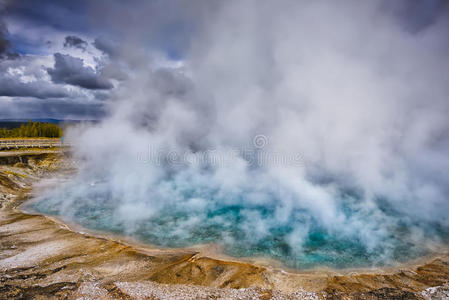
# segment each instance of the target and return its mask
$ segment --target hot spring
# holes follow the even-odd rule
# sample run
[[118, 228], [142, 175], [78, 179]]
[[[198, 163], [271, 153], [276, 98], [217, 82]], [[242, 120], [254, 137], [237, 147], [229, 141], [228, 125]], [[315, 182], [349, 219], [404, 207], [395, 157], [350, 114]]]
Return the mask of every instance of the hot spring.
[[[88, 76], [111, 76], [111, 91], [96, 90], [88, 102], [105, 108], [98, 123], [69, 129], [65, 134], [80, 165], [74, 178], [38, 196], [31, 206], [39, 212], [56, 215], [89, 228], [125, 235], [160, 247], [186, 247], [205, 244], [219, 244], [226, 254], [236, 257], [266, 257], [282, 262], [285, 266], [302, 269], [320, 267], [347, 268], [391, 265], [432, 253], [448, 243], [449, 225], [449, 100], [449, 43], [447, 10], [438, 10], [436, 4], [407, 6], [405, 1], [198, 1], [198, 8], [182, 0], [168, 10], [157, 1], [150, 1], [146, 7], [121, 14], [124, 7], [117, 7], [118, 15], [101, 9], [107, 18], [95, 18], [96, 22], [113, 20], [95, 42], [103, 54], [95, 70], [89, 66]], [[253, 153], [270, 155], [268, 161], [253, 161]], [[79, 92], [73, 99], [83, 99], [87, 96]]]
[[[305, 183], [300, 187], [305, 193], [298, 193], [280, 182], [276, 184], [259, 169], [251, 170], [238, 186], [225, 185], [217, 179], [216, 172], [206, 168], [178, 168], [155, 178], [144, 174], [154, 169], [137, 168], [137, 164], [124, 176], [119, 178], [107, 173], [81, 171], [78, 175], [55, 189], [44, 193], [28, 204], [28, 208], [41, 213], [59, 216], [64, 220], [77, 223], [87, 228], [131, 237], [142, 242], [163, 247], [186, 247], [207, 244], [220, 245], [226, 255], [240, 258], [263, 257], [276, 260], [288, 268], [307, 269], [319, 267], [346, 268], [385, 266], [393, 265], [430, 254], [440, 245], [449, 241], [448, 228], [430, 220], [423, 220], [406, 213], [386, 199], [379, 197], [368, 200], [360, 190], [340, 188], [329, 182], [309, 186]], [[330, 191], [325, 194], [321, 189]]]

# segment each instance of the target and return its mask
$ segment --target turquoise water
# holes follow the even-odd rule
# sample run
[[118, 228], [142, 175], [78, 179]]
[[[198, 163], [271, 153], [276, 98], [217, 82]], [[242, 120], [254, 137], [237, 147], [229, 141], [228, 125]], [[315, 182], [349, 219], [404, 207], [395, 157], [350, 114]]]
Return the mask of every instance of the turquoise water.
[[[31, 202], [27, 207], [41, 213], [60, 216], [64, 219], [77, 223], [87, 228], [130, 236], [144, 242], [165, 247], [184, 247], [207, 243], [216, 243], [222, 245], [226, 254], [237, 257], [261, 256], [278, 260], [287, 267], [305, 269], [324, 266], [335, 268], [381, 266], [418, 257], [430, 253], [426, 246], [428, 241], [447, 240], [447, 231], [434, 224], [418, 223], [413, 221], [387, 205], [385, 201], [379, 201], [374, 211], [362, 214], [355, 198], [351, 196], [342, 197], [339, 201], [339, 210], [347, 220], [357, 217], [357, 222], [362, 223], [360, 228], [371, 227], [369, 233], [376, 236], [362, 236], [358, 229], [349, 228], [354, 222], [347, 222], [335, 229], [327, 227], [308, 210], [298, 207], [292, 207], [288, 212], [287, 217], [279, 218], [278, 213], [280, 201], [274, 199], [261, 205], [248, 204], [244, 194], [232, 199], [217, 195], [213, 190], [183, 190], [181, 199], [158, 203], [143, 199], [135, 204], [147, 203], [144, 207], [128, 213], [121, 212], [123, 200], [115, 197], [106, 184], [86, 185], [82, 187], [78, 184], [67, 185], [62, 189]], [[376, 213], [378, 220], [373, 220], [369, 213]], [[151, 214], [137, 215], [142, 211], [152, 211]], [[203, 200], [191, 202], [201, 194]]]

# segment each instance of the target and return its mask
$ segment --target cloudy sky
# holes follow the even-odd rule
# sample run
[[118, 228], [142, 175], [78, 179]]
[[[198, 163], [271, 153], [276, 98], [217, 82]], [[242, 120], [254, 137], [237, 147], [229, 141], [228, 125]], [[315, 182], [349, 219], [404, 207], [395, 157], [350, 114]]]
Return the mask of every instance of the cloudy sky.
[[[18, 0], [14, 1], [0, 0], [0, 118], [29, 118], [96, 119], [107, 114], [107, 103], [123, 81], [130, 77], [137, 64], [141, 70], [143, 57], [149, 71], [154, 65], [179, 67], [183, 65], [184, 55], [195, 43], [194, 37], [200, 26], [208, 26], [198, 20], [204, 19], [203, 15], [212, 14], [219, 3], [212, 1], [192, 1], [187, 5], [181, 1], [127, 1], [125, 5], [122, 1], [62, 1], [40, 0], [32, 1]], [[423, 1], [385, 1], [381, 6], [390, 14], [394, 15], [399, 25], [406, 31], [416, 34], [435, 23], [447, 8], [444, 0], [427, 0]], [[141, 57], [131, 57], [126, 49], [126, 43], [138, 45]], [[132, 55], [137, 56], [135, 48]], [[134, 35], [130, 33], [134, 27]]]
[[[118, 44], [126, 39], [116, 27], [113, 20], [101, 20], [103, 14], [112, 16], [121, 12], [120, 1], [97, 1], [93, 4], [86, 1], [2, 1], [0, 3], [0, 118], [47, 118], [70, 119], [97, 119], [105, 115], [105, 105], [113, 92], [128, 75], [129, 67], [120, 64], [117, 55]], [[178, 63], [180, 55], [171, 43], [173, 39], [168, 33], [166, 38], [143, 50], [152, 52], [156, 58], [154, 63]], [[149, 15], [153, 12], [149, 9], [143, 13]], [[172, 35], [177, 34], [175, 28]], [[147, 38], [142, 34], [142, 40]]]

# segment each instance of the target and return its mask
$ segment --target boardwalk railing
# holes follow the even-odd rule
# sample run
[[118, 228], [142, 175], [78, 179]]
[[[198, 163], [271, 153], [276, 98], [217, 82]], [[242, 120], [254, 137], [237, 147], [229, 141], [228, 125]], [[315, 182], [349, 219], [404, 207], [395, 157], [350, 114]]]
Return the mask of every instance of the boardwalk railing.
[[14, 139], [8, 140], [10, 139], [1, 140], [0, 138], [0, 150], [8, 149], [29, 148], [48, 148], [66, 146], [68, 145], [66, 143], [62, 143], [61, 139]]

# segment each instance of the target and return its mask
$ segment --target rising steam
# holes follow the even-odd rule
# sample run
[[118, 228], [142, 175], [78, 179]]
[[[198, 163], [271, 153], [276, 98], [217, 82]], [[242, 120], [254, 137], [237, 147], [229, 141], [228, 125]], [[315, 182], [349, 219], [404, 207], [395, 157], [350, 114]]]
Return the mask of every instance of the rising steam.
[[[158, 1], [125, 12], [113, 5], [105, 13], [118, 47], [110, 56], [110, 64], [129, 73], [108, 105], [109, 116], [93, 127], [73, 130], [68, 134], [82, 163], [77, 177], [56, 191], [41, 197], [40, 206], [90, 227], [126, 233], [160, 245], [181, 246], [212, 242], [224, 245], [229, 253], [237, 255], [268, 255], [298, 267], [322, 263], [334, 266], [383, 263], [412, 252], [423, 253], [446, 238], [449, 227], [449, 121], [449, 60], [448, 15], [444, 12], [413, 27], [399, 14], [401, 6], [393, 7], [382, 1], [196, 1], [194, 9], [181, 1], [165, 7]], [[178, 51], [176, 59], [161, 54], [160, 47]]]

